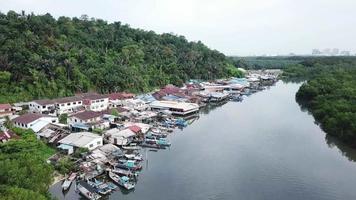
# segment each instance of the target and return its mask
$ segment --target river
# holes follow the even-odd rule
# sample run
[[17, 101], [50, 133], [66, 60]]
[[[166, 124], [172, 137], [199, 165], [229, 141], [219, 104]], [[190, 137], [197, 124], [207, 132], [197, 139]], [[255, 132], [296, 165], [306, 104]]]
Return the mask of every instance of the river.
[[[230, 102], [222, 106], [201, 112], [199, 119], [183, 130], [176, 130], [170, 137], [172, 148], [155, 152], [147, 151], [147, 159], [143, 164], [144, 168], [140, 174], [138, 183], [134, 191], [127, 194], [119, 191], [111, 195], [108, 199], [133, 200], [145, 199], [150, 200], [206, 200], [233, 199], [254, 200], [265, 199], [276, 200], [299, 200], [304, 199], [333, 200], [337, 199], [348, 200], [356, 199], [356, 165], [354, 161], [356, 157], [356, 151], [347, 147], [331, 138], [325, 137], [325, 133], [314, 123], [314, 119], [308, 112], [302, 111], [295, 100], [295, 94], [301, 84], [279, 82], [276, 85], [268, 89], [245, 98], [243, 102]], [[51, 193], [61, 199], [65, 197], [60, 194], [60, 185], [58, 184], [50, 189]], [[77, 195], [72, 187], [64, 199], [76, 199]]]

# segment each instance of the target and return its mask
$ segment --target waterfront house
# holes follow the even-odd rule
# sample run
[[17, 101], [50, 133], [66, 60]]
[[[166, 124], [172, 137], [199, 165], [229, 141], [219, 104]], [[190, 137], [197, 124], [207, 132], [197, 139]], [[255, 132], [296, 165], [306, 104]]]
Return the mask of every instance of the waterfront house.
[[27, 129], [29, 128], [37, 130], [37, 126], [44, 126], [44, 124], [54, 123], [58, 123], [58, 118], [54, 116], [47, 115], [35, 113], [27, 113], [25, 114], [20, 116], [12, 120], [13, 124], [17, 127]]
[[12, 108], [13, 107], [9, 104], [0, 104], [0, 118], [3, 117], [9, 116], [13, 115]]
[[59, 144], [58, 148], [69, 150], [74, 153], [74, 151], [68, 147], [77, 148], [86, 148], [90, 151], [94, 149], [103, 145], [103, 138], [100, 136], [96, 134], [88, 132], [79, 132], [77, 133], [72, 133], [65, 137], [59, 141], [58, 142], [60, 145]]
[[178, 115], [186, 115], [194, 113], [199, 111], [199, 105], [195, 103], [176, 102], [174, 101], [155, 101], [149, 104], [152, 110], [159, 111], [164, 111], [168, 110], [169, 111], [173, 114]]
[[134, 139], [136, 135], [133, 131], [128, 128], [121, 130], [123, 129], [116, 128], [115, 128], [105, 131], [104, 136], [106, 140], [107, 141], [112, 144], [119, 145], [119, 146], [126, 145], [130, 144]]

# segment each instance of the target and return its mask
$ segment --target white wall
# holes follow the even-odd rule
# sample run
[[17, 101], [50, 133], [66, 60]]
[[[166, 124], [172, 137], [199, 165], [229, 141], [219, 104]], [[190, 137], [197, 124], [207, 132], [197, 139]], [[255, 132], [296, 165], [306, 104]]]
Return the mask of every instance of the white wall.
[[87, 149], [92, 150], [100, 146], [103, 146], [103, 139], [101, 138], [96, 138], [98, 139], [94, 139], [84, 147], [89, 148]]
[[72, 101], [74, 102], [61, 103], [56, 104], [57, 113], [58, 115], [72, 113], [73, 111], [73, 109], [77, 108], [83, 105], [83, 101]]
[[102, 98], [104, 99], [92, 100], [90, 102], [90, 107], [88, 107], [89, 110], [96, 111], [102, 111], [108, 109], [109, 103], [109, 98]]
[[45, 112], [50, 110], [47, 108], [52, 107], [55, 105], [53, 104], [46, 105], [44, 106], [40, 105], [37, 103], [32, 101], [32, 102], [29, 103], [29, 108], [30, 112], [34, 113], [38, 113], [43, 114], [41, 113]]

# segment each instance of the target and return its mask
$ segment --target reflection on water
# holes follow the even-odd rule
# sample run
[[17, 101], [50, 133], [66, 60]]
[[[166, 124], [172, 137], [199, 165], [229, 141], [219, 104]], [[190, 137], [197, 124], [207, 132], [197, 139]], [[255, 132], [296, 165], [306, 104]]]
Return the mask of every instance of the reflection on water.
[[339, 149], [340, 153], [351, 161], [355, 162], [356, 160], [356, 149], [351, 147], [350, 146], [346, 144], [334, 137], [326, 134], [325, 139], [327, 143], [330, 148], [335, 148], [335, 147]]

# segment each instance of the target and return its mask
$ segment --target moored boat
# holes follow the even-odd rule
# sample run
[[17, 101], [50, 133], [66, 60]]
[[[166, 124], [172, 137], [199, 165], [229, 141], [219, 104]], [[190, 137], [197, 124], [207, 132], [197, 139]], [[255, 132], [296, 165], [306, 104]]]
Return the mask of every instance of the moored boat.
[[97, 200], [101, 198], [101, 196], [100, 195], [96, 193], [95, 189], [86, 182], [84, 181], [80, 181], [77, 186], [77, 188], [81, 194], [85, 197], [90, 200]]
[[133, 171], [117, 168], [115, 168], [111, 171], [121, 176], [133, 177], [136, 178], [138, 177], [138, 173], [136, 172], [131, 172]]
[[75, 179], [77, 174], [76, 173], [72, 173], [63, 183], [62, 186], [62, 190], [66, 191], [67, 190], [69, 189], [72, 183]]
[[130, 178], [126, 176], [120, 176], [110, 171], [109, 172], [108, 174], [109, 176], [114, 182], [128, 190], [134, 189], [135, 185], [135, 183], [131, 181], [130, 182]]

